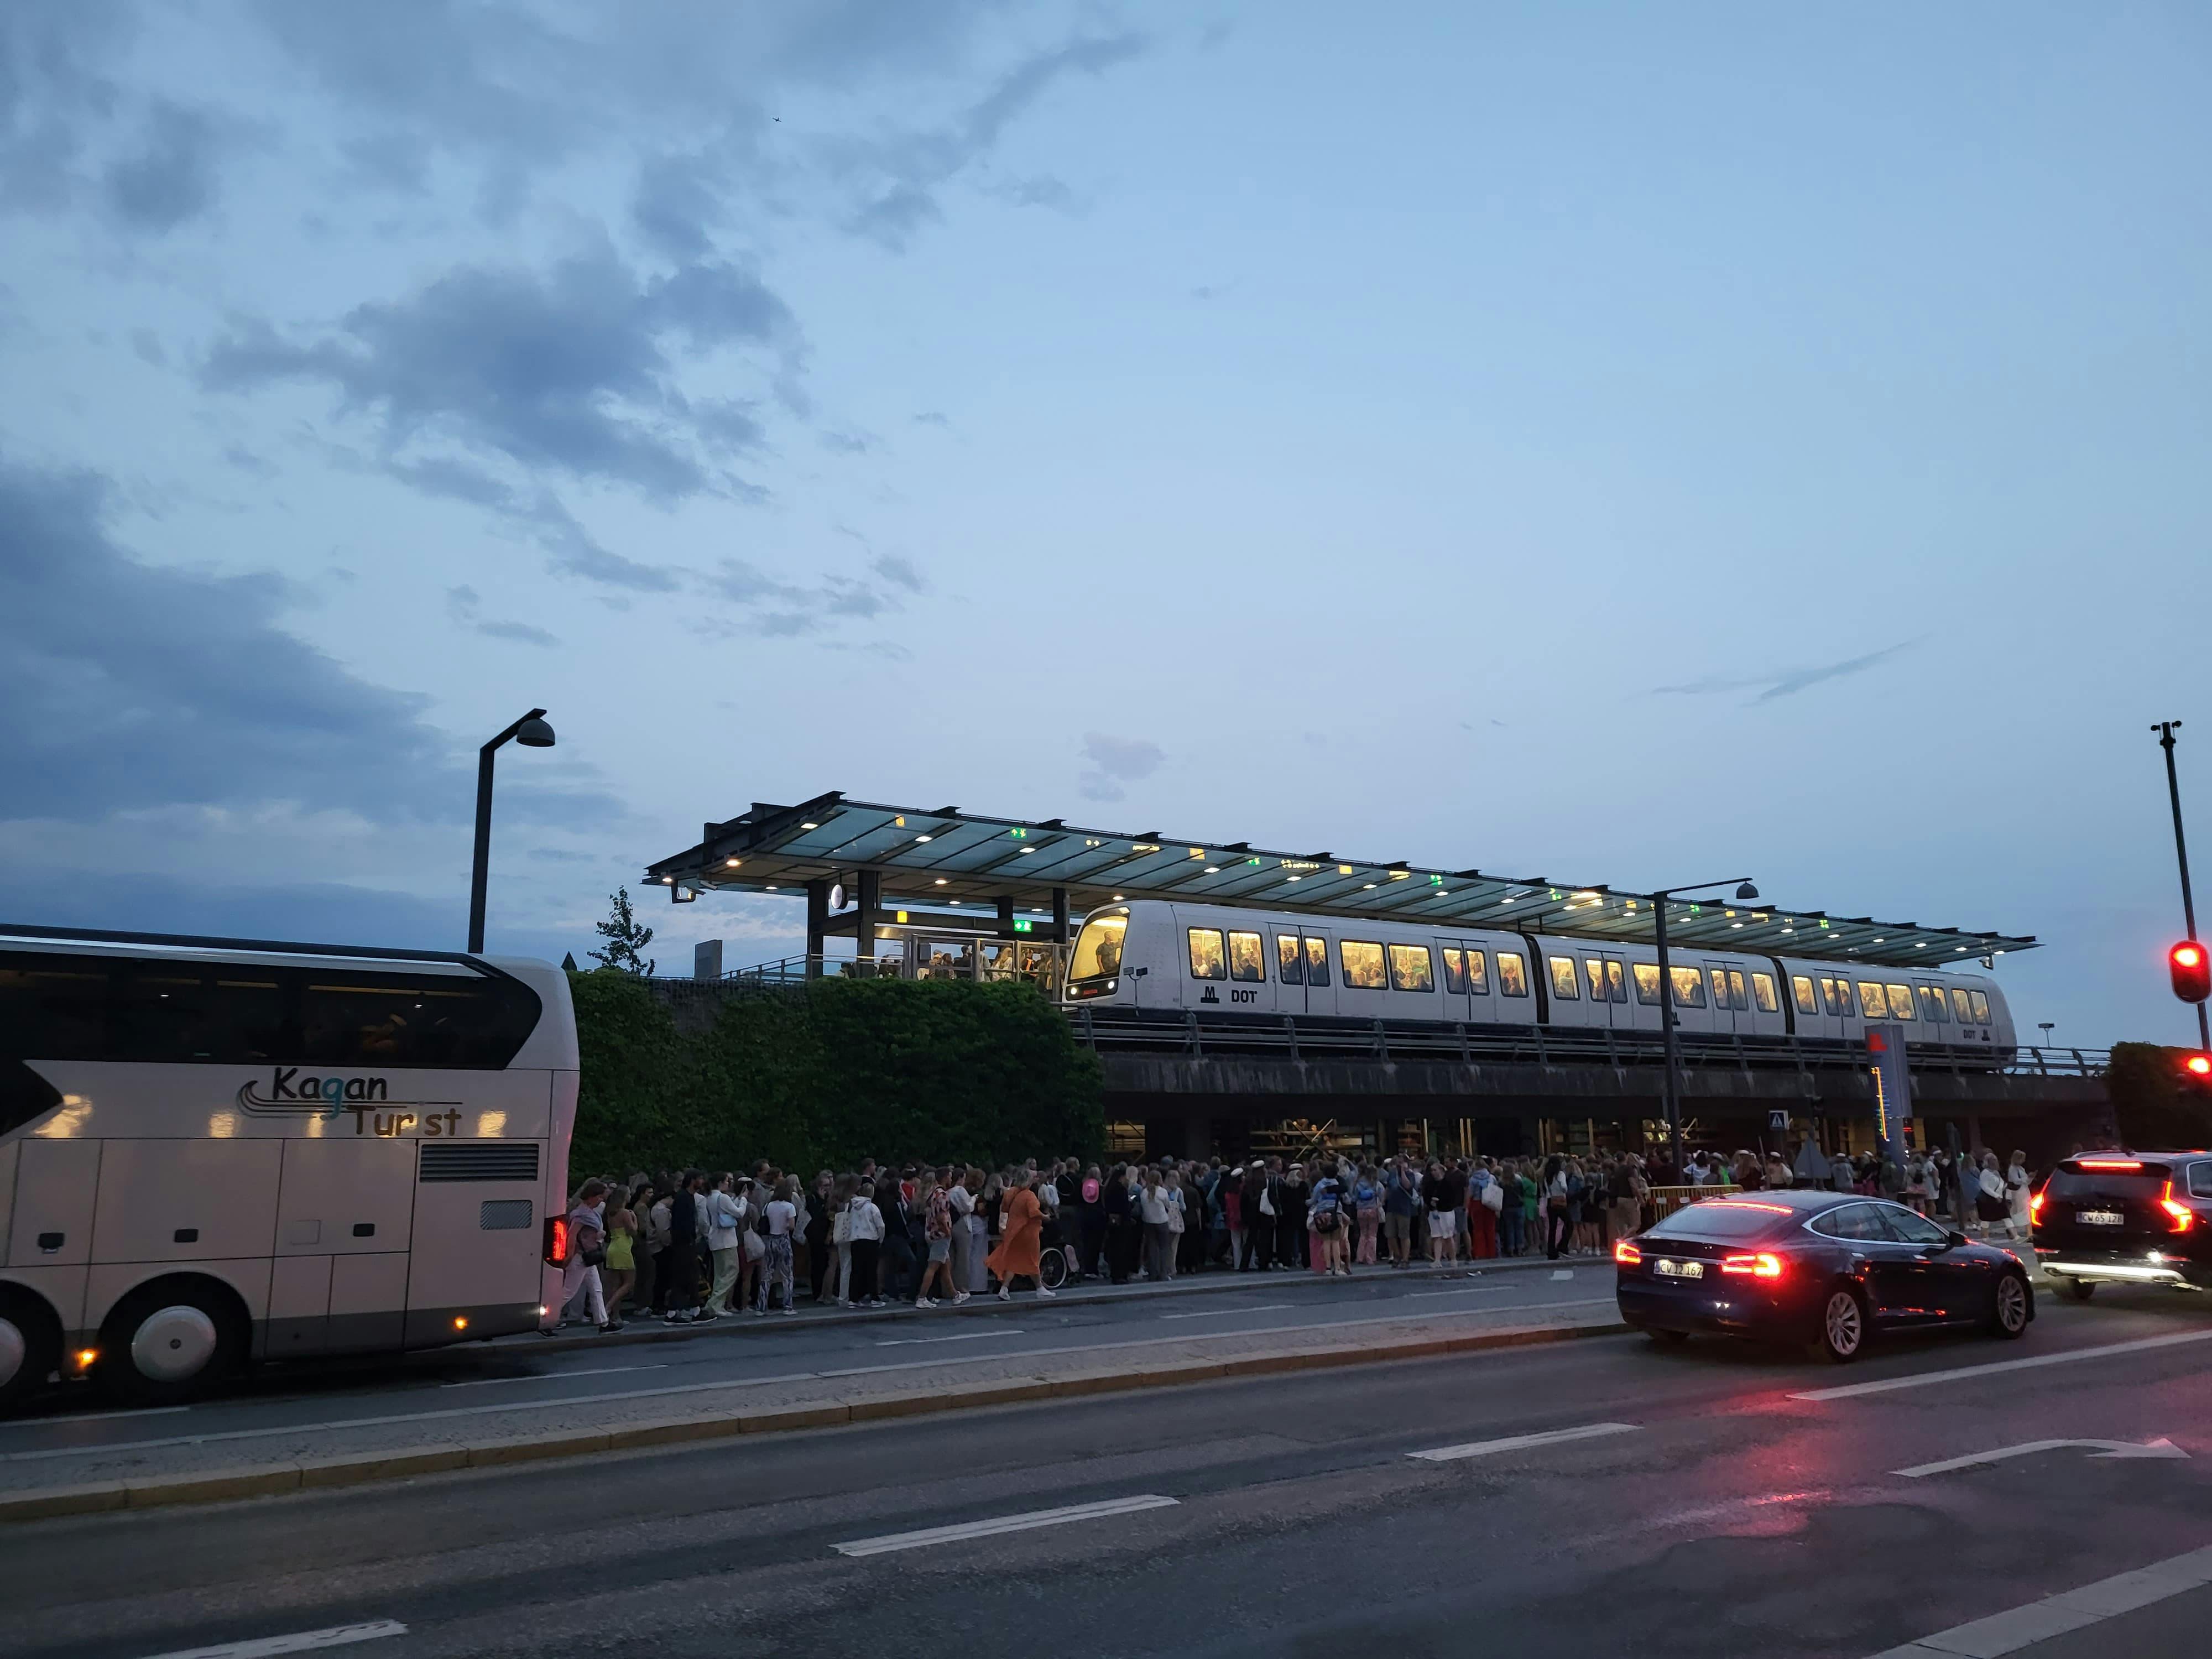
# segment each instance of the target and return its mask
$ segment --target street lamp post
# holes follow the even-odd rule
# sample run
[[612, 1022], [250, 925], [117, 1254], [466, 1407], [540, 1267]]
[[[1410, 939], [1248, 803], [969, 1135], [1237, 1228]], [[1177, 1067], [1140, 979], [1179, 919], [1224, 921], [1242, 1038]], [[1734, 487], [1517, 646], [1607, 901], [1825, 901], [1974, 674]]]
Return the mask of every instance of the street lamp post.
[[[2164, 754], [2177, 850], [2187, 939], [2194, 942], [2197, 938], [2187, 860], [2182, 815], [2179, 797], [2174, 732], [2183, 722], [2175, 720], [2158, 722], [2151, 728], [2160, 732], [2160, 744]], [[2212, 1022], [2209, 1022], [2206, 1006], [2201, 1001], [2195, 1006], [2200, 1034], [2200, 1049], [2212, 1049]]]
[[472, 875], [467, 950], [473, 955], [483, 950], [492, 793], [495, 751], [512, 739], [526, 747], [550, 748], [556, 742], [553, 730], [543, 718], [547, 710], [535, 708], [480, 748], [476, 808]]
[[[1684, 1165], [1680, 1098], [1678, 1045], [1667, 922], [1668, 902], [1676, 895], [1729, 884], [1727, 879], [1656, 890], [1651, 895], [1655, 906], [1655, 936], [1660, 984], [1663, 1057], [1662, 1097], [1670, 1143], [1670, 1157], [1678, 1181]], [[1759, 896], [1755, 886], [1748, 878], [1739, 880], [1735, 896], [1741, 901], [1754, 901]]]

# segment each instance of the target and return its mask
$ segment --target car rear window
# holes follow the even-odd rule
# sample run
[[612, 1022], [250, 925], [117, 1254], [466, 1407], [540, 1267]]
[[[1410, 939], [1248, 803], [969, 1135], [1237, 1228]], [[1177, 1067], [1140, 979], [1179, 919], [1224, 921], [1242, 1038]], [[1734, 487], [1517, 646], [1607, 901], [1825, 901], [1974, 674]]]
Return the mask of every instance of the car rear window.
[[1644, 1236], [1649, 1237], [1721, 1241], [1750, 1238], [1769, 1231], [1796, 1212], [1778, 1206], [1721, 1200], [1703, 1200], [1675, 1211], [1655, 1224]]
[[2045, 1191], [2046, 1200], [2069, 1201], [2091, 1198], [2153, 1201], [2162, 1194], [2170, 1173], [2162, 1166], [2146, 1164], [2136, 1170], [2071, 1170], [2062, 1166], [2053, 1173]]

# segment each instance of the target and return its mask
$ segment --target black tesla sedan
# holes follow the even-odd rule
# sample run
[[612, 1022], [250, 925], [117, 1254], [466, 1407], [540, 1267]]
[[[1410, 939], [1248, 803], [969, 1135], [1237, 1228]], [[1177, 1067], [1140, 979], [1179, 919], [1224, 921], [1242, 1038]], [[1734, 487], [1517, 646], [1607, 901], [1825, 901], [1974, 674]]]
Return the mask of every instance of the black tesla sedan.
[[1974, 1243], [1898, 1203], [1848, 1194], [1808, 1191], [1754, 1191], [1703, 1200], [1675, 1211], [1641, 1234], [1616, 1243], [1617, 1298], [1625, 1322], [1668, 1341], [1704, 1333], [1806, 1345], [1817, 1355], [1842, 1364], [1856, 1358], [1876, 1329], [1975, 1324], [2007, 1339], [2022, 1336], [2035, 1314], [2032, 1287], [2019, 1262], [2002, 1251]]

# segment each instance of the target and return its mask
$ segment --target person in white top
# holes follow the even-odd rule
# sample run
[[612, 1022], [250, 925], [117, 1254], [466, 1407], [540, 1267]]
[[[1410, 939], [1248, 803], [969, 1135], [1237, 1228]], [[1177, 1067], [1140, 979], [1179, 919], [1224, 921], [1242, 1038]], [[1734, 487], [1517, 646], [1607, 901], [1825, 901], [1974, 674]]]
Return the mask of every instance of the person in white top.
[[885, 1304], [878, 1291], [877, 1273], [884, 1227], [883, 1214], [873, 1200], [874, 1183], [864, 1180], [858, 1185], [848, 1206], [848, 1237], [851, 1255], [851, 1279], [848, 1305], [878, 1307]]
[[705, 1197], [701, 1220], [714, 1266], [714, 1281], [702, 1318], [718, 1318], [731, 1312], [730, 1297], [738, 1281], [741, 1252], [740, 1231], [750, 1224], [750, 1206], [736, 1185], [736, 1177], [726, 1172], [714, 1177], [714, 1189]]
[[793, 1178], [786, 1176], [778, 1182], [765, 1209], [766, 1249], [761, 1262], [755, 1313], [764, 1315], [769, 1310], [775, 1286], [780, 1282], [783, 1290], [782, 1314], [794, 1315], [793, 1239], [800, 1226], [795, 1197], [797, 1188]]

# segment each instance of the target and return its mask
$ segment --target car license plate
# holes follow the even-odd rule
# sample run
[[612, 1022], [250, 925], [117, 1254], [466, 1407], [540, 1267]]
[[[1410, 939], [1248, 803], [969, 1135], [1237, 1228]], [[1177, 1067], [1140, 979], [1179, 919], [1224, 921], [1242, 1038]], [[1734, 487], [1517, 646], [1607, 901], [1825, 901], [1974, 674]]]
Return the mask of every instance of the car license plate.
[[2119, 1211], [2106, 1209], [2094, 1210], [2076, 1210], [2075, 1219], [2081, 1224], [2098, 1226], [2120, 1226], [2124, 1224], [2124, 1214]]
[[1704, 1274], [1704, 1263], [1697, 1261], [1676, 1261], [1662, 1258], [1656, 1262], [1655, 1270], [1659, 1275], [1687, 1279], [1701, 1279]]

